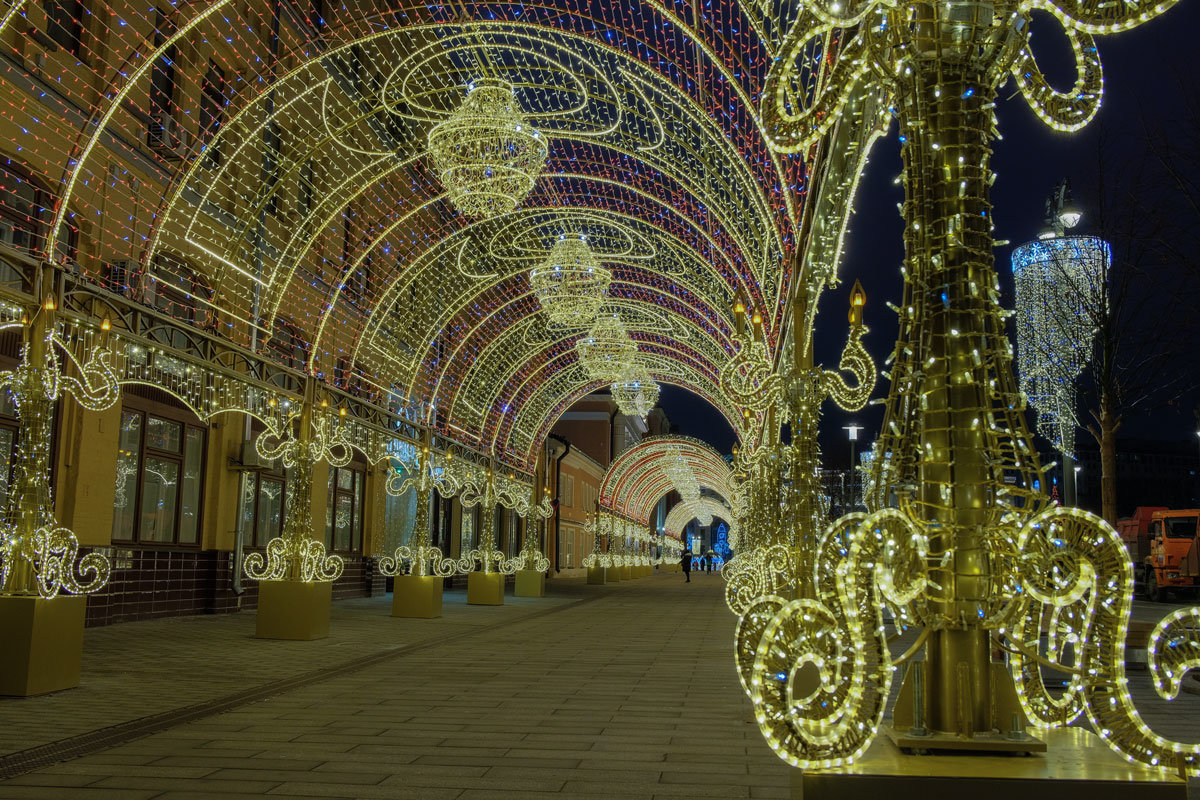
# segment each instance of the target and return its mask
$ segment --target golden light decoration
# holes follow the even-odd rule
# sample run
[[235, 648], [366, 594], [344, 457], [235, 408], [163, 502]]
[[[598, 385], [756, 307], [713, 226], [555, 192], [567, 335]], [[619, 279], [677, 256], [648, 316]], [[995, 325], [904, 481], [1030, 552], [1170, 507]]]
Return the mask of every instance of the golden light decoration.
[[530, 285], [542, 308], [553, 325], [586, 329], [594, 321], [605, 299], [612, 273], [600, 263], [583, 233], [562, 234], [555, 243], [547, 260], [530, 271], [529, 277]]
[[284, 580], [304, 582], [329, 582], [337, 580], [343, 572], [344, 560], [339, 556], [327, 553], [324, 543], [312, 537], [312, 513], [313, 472], [317, 463], [324, 461], [335, 467], [347, 466], [353, 455], [343, 409], [335, 410], [326, 400], [316, 403], [316, 380], [310, 377], [306, 384], [304, 401], [281, 412], [279, 416], [269, 419], [268, 426], [254, 442], [259, 455], [268, 460], [280, 460], [287, 472], [284, 528], [280, 535], [268, 541], [265, 552], [251, 552], [244, 560], [244, 573], [252, 580]]
[[657, 405], [660, 393], [659, 385], [644, 367], [635, 364], [623, 380], [611, 384], [610, 392], [620, 411], [627, 416], [644, 417]]
[[435, 169], [454, 206], [470, 218], [485, 219], [512, 212], [530, 192], [544, 169], [549, 151], [546, 139], [527, 122], [510, 83], [495, 78], [481, 78], [472, 83], [462, 104], [450, 117], [434, 126], [428, 134], [428, 149]]
[[59, 329], [53, 295], [46, 294], [39, 307], [28, 311], [14, 306], [4, 306], [0, 330], [21, 329], [24, 343], [17, 368], [0, 372], [0, 391], [10, 392], [20, 429], [0, 534], [0, 595], [36, 595], [50, 599], [62, 592], [80, 595], [97, 591], [107, 583], [112, 565], [103, 554], [92, 552], [79, 557], [76, 533], [57, 523], [51, 489], [51, 453], [56, 403], [62, 397], [70, 395], [85, 408], [96, 412], [111, 407], [119, 398], [119, 386], [107, 342], [90, 348], [82, 360], [76, 357], [66, 336]]
[[[1139, 717], [1128, 692], [1123, 653], [1132, 602], [1132, 564], [1118, 534], [1105, 521], [1080, 510], [1051, 507], [1017, 384], [993, 260], [990, 154], [997, 92], [1010, 75], [1038, 117], [1060, 130], [1077, 130], [1093, 117], [1100, 104], [1101, 72], [1093, 35], [1130, 29], [1174, 5], [999, 3], [966, 7], [950, 3], [896, 4], [883, 0], [846, 3], [805, 0], [768, 78], [762, 109], [769, 137], [776, 149], [797, 152], [811, 146], [840, 120], [842, 107], [862, 90], [887, 95], [898, 119], [904, 163], [906, 246], [899, 340], [890, 363], [891, 385], [876, 453], [870, 514], [851, 513], [836, 521], [808, 548], [796, 597], [770, 616], [756, 648], [739, 641], [738, 664], [747, 681], [760, 729], [779, 757], [804, 768], [827, 768], [853, 761], [871, 745], [883, 722], [895, 669], [924, 650], [929, 670], [906, 670], [892, 735], [905, 747], [907, 724], [927, 732], [914, 747], [957, 750], [967, 738], [1001, 740], [1015, 712], [1041, 725], [1062, 724], [1085, 712], [1100, 738], [1124, 758], [1171, 770], [1200, 773], [1200, 746], [1173, 742], [1152, 732]], [[1152, 634], [1152, 673], [1159, 693], [1170, 696], [1181, 673], [1200, 663], [1195, 636], [1200, 610], [1172, 614]], [[1075, 56], [1077, 83], [1066, 93], [1049, 87], [1032, 55], [1028, 32], [1035, 7], [1062, 23]], [[795, 103], [792, 89], [809, 63], [810, 43], [837, 39], [839, 47], [809, 103]], [[921, 627], [916, 643], [898, 657], [889, 650], [884, 611], [901, 627]], [[1065, 691], [1051, 694], [1040, 678], [1043, 663], [1072, 674]], [[989, 678], [964, 693], [958, 678], [966, 669]], [[993, 646], [1010, 651], [1009, 665], [990, 661]], [[1044, 634], [1052, 642], [1045, 656], [1034, 650]], [[891, 492], [899, 496], [899, 508], [884, 507]], [[802, 682], [814, 690], [801, 695], [793, 689]], [[912, 677], [927, 672], [920, 691]]]
[[637, 345], [630, 337], [619, 315], [615, 313], [602, 313], [587, 333], [576, 342], [576, 350], [580, 361], [590, 376], [595, 380], [610, 384], [620, 381], [630, 368], [637, 353]]
[[381, 557], [378, 564], [381, 574], [392, 576], [402, 574], [406, 561], [410, 566], [411, 574], [422, 577], [429, 576], [448, 577], [458, 572], [458, 561], [444, 555], [438, 547], [432, 543], [429, 519], [429, 510], [435, 487], [445, 496], [453, 493], [455, 483], [445, 462], [439, 463], [436, 455], [431, 450], [427, 437], [418, 450], [417, 462], [405, 471], [393, 471], [389, 476], [384, 490], [391, 496], [401, 496], [410, 490], [416, 494], [416, 513], [413, 530], [413, 544], [398, 546], [392, 554]]

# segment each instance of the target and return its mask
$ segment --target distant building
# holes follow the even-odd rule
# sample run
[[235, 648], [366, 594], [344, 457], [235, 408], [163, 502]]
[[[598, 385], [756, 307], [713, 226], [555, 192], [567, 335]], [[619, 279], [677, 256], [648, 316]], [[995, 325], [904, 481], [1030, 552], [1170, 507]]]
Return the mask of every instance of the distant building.
[[[1120, 516], [1129, 516], [1137, 506], [1165, 506], [1173, 508], [1200, 508], [1200, 455], [1195, 441], [1161, 441], [1141, 439], [1119, 439], [1117, 446], [1117, 511]], [[1101, 509], [1101, 465], [1098, 447], [1081, 435], [1078, 442], [1077, 475], [1078, 504], [1081, 508], [1098, 513]], [[1043, 463], [1062, 460], [1056, 453], [1042, 453]], [[1058, 480], [1061, 488], [1061, 464], [1052, 470], [1052, 477]]]
[[[555, 501], [556, 514], [547, 522], [546, 553], [555, 571], [578, 568], [593, 546], [592, 536], [585, 529], [588, 514], [594, 512], [604, 474], [615, 457], [647, 436], [670, 432], [670, 420], [661, 408], [653, 408], [645, 419], [620, 413], [615, 402], [607, 392], [595, 392], [579, 400], [562, 415], [552, 429], [546, 445], [549, 455], [548, 485]], [[660, 508], [657, 524], [661, 525], [662, 512]]]

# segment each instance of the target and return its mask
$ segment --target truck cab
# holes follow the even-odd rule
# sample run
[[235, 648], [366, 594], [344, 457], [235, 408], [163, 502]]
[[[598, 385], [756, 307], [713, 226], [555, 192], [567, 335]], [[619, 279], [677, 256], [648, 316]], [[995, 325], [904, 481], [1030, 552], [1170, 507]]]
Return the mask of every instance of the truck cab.
[[1151, 517], [1148, 529], [1150, 552], [1145, 561], [1145, 574], [1146, 594], [1150, 599], [1160, 601], [1164, 599], [1167, 590], [1194, 592], [1200, 587], [1200, 509], [1156, 510]]

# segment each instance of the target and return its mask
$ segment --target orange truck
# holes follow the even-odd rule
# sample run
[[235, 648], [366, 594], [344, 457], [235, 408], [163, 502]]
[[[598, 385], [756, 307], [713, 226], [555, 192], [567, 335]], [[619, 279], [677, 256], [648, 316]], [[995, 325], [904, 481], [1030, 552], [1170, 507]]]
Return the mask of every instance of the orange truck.
[[1200, 509], [1170, 509], [1163, 507], [1138, 507], [1132, 517], [1118, 521], [1117, 529], [1129, 550], [1134, 565], [1135, 587], [1139, 594], [1157, 602], [1165, 601], [1168, 592], [1196, 593], [1200, 586]]

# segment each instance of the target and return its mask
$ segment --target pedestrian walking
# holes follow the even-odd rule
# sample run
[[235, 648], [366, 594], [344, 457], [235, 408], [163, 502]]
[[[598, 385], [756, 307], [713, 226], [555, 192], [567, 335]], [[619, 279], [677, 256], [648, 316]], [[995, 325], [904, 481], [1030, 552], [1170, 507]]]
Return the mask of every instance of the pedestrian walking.
[[681, 566], [686, 578], [685, 583], [690, 581], [690, 575], [693, 555], [690, 550], [684, 552], [681, 561]]
[[710, 575], [714, 567], [715, 556], [715, 552], [710, 549], [705, 556], [705, 562], [706, 570]]

